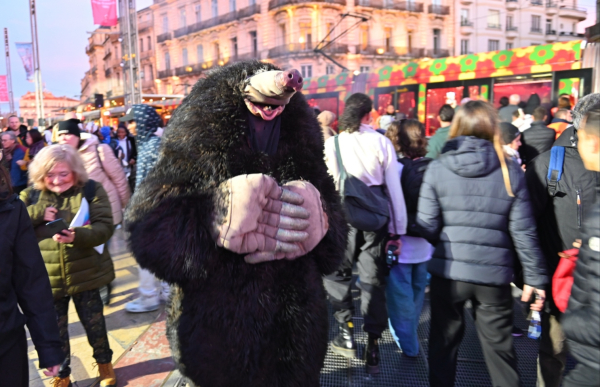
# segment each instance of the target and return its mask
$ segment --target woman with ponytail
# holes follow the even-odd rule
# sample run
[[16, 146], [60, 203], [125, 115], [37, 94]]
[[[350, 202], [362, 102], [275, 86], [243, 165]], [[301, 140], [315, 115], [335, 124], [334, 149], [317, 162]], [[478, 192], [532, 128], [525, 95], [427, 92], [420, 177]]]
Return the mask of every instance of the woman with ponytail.
[[513, 325], [513, 302], [510, 285], [513, 280], [513, 265], [515, 252], [522, 265], [525, 283], [522, 301], [529, 301], [535, 292], [539, 297], [531, 306], [532, 310], [541, 311], [545, 297], [544, 287], [548, 282], [545, 264], [539, 245], [528, 192], [521, 167], [504, 153], [499, 120], [496, 110], [484, 101], [470, 101], [459, 109], [450, 128], [449, 137], [440, 157], [430, 164], [425, 174], [420, 193], [417, 220], [421, 233], [435, 248], [427, 270], [432, 274], [430, 297], [431, 301], [431, 323], [429, 345], [429, 373], [431, 386], [452, 386], [455, 378], [458, 350], [463, 336], [465, 324], [463, 310], [465, 302], [471, 300], [476, 317], [476, 326], [487, 366], [494, 386], [519, 386], [520, 382], [511, 333]]

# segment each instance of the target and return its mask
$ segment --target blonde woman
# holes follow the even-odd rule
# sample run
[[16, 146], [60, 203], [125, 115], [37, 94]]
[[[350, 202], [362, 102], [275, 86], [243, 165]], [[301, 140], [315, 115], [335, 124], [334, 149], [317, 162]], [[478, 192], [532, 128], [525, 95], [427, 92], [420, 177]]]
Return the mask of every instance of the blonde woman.
[[[112, 261], [107, 249], [96, 248], [106, 243], [113, 233], [112, 213], [109, 199], [101, 184], [88, 179], [83, 163], [76, 150], [67, 145], [52, 145], [41, 150], [29, 167], [31, 187], [21, 192], [20, 197], [27, 207], [50, 279], [54, 301], [54, 307], [59, 327], [63, 353], [66, 357], [57, 376], [52, 382], [53, 387], [70, 387], [70, 349], [68, 331], [68, 307], [71, 297], [93, 350], [93, 356], [98, 364], [100, 375], [100, 387], [116, 386], [116, 380], [111, 362], [112, 352], [109, 346], [99, 288], [111, 282], [115, 276]], [[70, 225], [85, 201], [89, 202], [89, 221], [82, 226], [58, 230], [51, 228], [47, 223], [63, 219], [66, 225]]]
[[431, 302], [431, 325], [429, 343], [429, 377], [431, 386], [453, 386], [455, 378], [458, 351], [465, 328], [463, 309], [466, 301], [471, 299], [476, 315], [476, 326], [493, 386], [519, 386], [520, 382], [512, 339], [513, 307], [510, 285], [513, 277], [514, 250], [523, 266], [524, 278], [523, 301], [528, 301], [534, 290], [541, 298], [532, 304], [532, 310], [541, 310], [545, 296], [544, 288], [548, 281], [545, 264], [538, 242], [535, 222], [523, 173], [519, 165], [503, 153], [498, 114], [492, 106], [483, 101], [469, 101], [458, 110], [449, 132], [449, 138], [439, 158], [430, 163], [424, 177], [420, 192], [417, 220], [421, 233], [435, 248], [428, 269], [432, 276], [430, 296]]

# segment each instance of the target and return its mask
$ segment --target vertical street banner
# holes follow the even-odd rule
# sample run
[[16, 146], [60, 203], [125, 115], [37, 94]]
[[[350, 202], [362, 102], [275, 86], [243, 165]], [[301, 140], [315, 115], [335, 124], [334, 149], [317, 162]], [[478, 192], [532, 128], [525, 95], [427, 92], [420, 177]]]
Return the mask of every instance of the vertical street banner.
[[94, 24], [102, 26], [116, 26], [118, 22], [117, 13], [117, 7], [116, 0], [91, 0], [93, 14]]
[[31, 82], [33, 81], [34, 70], [33, 55], [33, 50], [32, 43], [15, 43], [17, 51], [23, 63], [25, 69], [26, 75], [26, 79]]
[[9, 96], [7, 84], [7, 76], [5, 75], [0, 75], [0, 103], [5, 102], [9, 102]]

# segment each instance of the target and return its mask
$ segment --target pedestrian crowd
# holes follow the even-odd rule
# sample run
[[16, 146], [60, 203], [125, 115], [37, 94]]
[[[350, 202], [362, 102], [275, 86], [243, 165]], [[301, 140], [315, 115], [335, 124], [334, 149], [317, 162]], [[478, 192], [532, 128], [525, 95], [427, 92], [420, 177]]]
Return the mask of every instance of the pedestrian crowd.
[[[415, 358], [421, 351], [417, 331], [427, 291], [431, 308], [429, 340], [429, 381], [431, 386], [452, 386], [455, 381], [459, 347], [465, 331], [464, 306], [470, 301], [488, 372], [494, 386], [520, 386], [513, 336], [524, 335], [513, 325], [515, 293], [531, 315], [530, 337], [539, 337], [538, 386], [600, 386], [600, 98], [600, 94], [588, 94], [571, 107], [569, 97], [561, 95], [556, 109], [548, 111], [534, 93], [524, 103], [517, 94], [502, 98], [499, 110], [486, 101], [463, 100], [459, 106], [442, 105], [437, 115], [440, 127], [431, 138], [426, 138], [424, 125], [387, 105], [385, 114], [373, 121], [371, 97], [357, 92], [348, 97], [342, 115], [322, 110], [317, 117], [323, 131], [325, 164], [336, 185], [349, 220], [348, 241], [342, 265], [323, 280], [339, 329], [330, 346], [335, 354], [348, 358], [357, 357], [352, 290], [354, 282], [360, 291], [360, 306], [368, 339], [362, 354], [367, 374], [380, 374], [379, 341], [387, 328], [404, 357]], [[68, 306], [72, 299], [99, 368], [99, 386], [117, 386], [103, 312], [110, 299], [114, 270], [108, 247], [115, 229], [120, 226], [131, 195], [157, 162], [164, 124], [152, 106], [134, 104], [116, 128], [83, 123], [72, 115], [43, 132], [21, 125], [17, 116], [9, 116], [7, 129], [1, 133], [0, 186], [0, 364], [2, 386], [27, 386], [29, 381], [25, 324], [39, 356], [39, 365], [55, 387], [71, 387]], [[143, 268], [139, 268], [139, 297], [125, 305], [132, 314], [153, 311], [169, 298], [170, 286]], [[351, 177], [363, 183], [365, 196], [382, 203], [368, 218], [356, 219], [346, 198]], [[578, 363], [563, 378], [569, 353]], [[353, 281], [353, 265], [357, 265], [358, 279]], [[572, 288], [563, 284], [571, 278]]]

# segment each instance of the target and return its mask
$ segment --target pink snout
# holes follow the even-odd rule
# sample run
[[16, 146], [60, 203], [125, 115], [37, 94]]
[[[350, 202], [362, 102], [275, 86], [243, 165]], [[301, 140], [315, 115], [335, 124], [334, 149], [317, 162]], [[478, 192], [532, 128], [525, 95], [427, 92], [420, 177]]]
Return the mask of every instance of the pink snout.
[[283, 72], [284, 88], [287, 89], [292, 89], [296, 91], [301, 91], [303, 84], [303, 80], [302, 76], [298, 70], [294, 69], [290, 69]]

